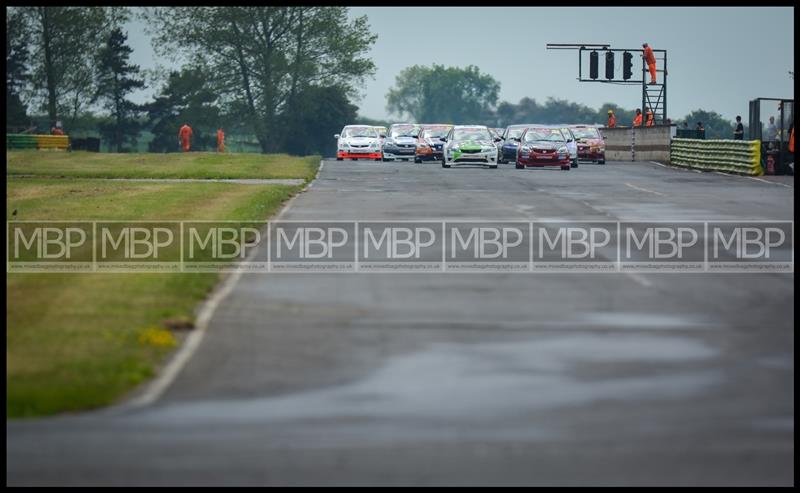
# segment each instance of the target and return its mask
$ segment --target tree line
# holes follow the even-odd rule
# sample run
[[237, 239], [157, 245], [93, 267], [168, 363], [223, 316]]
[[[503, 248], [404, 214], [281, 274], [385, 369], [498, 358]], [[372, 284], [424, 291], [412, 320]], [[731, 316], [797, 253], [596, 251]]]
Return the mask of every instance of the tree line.
[[[387, 111], [401, 118], [410, 118], [417, 122], [445, 123], [464, 122], [477, 122], [494, 127], [503, 127], [513, 124], [534, 122], [548, 124], [566, 123], [607, 124], [608, 109], [614, 112], [618, 125], [630, 126], [635, 116], [635, 109], [624, 108], [612, 103], [606, 103], [596, 109], [566, 100], [551, 97], [542, 102], [526, 96], [515, 104], [507, 101], [498, 102], [500, 84], [489, 74], [481, 73], [477, 66], [449, 67], [435, 64], [431, 66], [414, 65], [403, 70], [397, 77], [394, 86], [387, 93]], [[672, 121], [682, 126], [685, 121], [693, 130], [698, 122], [702, 122], [706, 130], [706, 137], [727, 139], [733, 136], [734, 124], [714, 111], [695, 110], [681, 119]]]
[[[114, 150], [122, 151], [134, 145], [142, 130], [155, 134], [148, 149], [155, 152], [176, 150], [177, 130], [186, 121], [209, 139], [218, 126], [254, 136], [262, 152], [316, 153], [330, 146], [330, 136], [356, 117], [357, 107], [350, 102], [365, 78], [376, 70], [367, 54], [378, 36], [370, 32], [365, 16], [349, 20], [346, 7], [154, 7], [141, 9], [137, 15], [149, 26], [157, 53], [183, 65], [156, 78], [161, 86], [151, 102], [136, 105], [129, 99], [132, 92], [147, 87], [142, 69], [129, 61], [132, 52], [122, 27], [132, 16], [131, 10], [121, 7], [7, 7], [7, 126], [19, 126], [37, 114], [46, 113], [50, 126], [61, 120], [66, 128], [88, 120], [96, 121], [101, 134]], [[102, 109], [109, 116], [97, 119], [92, 110]], [[202, 149], [208, 143], [196, 142]]]
[[[358, 117], [358, 108], [353, 102], [366, 77], [375, 73], [375, 63], [367, 56], [378, 35], [371, 32], [365, 16], [349, 20], [346, 7], [144, 7], [135, 14], [147, 27], [157, 53], [176, 64], [176, 70], [147, 74], [130, 60], [132, 50], [122, 27], [135, 15], [125, 7], [7, 7], [7, 128], [21, 126], [41, 115], [46, 115], [46, 129], [61, 120], [68, 133], [76, 128], [95, 128], [110, 148], [119, 152], [134, 149], [143, 131], [153, 134], [147, 150], [154, 152], [177, 151], [177, 129], [186, 122], [195, 129], [194, 149], [215, 149], [215, 131], [221, 125], [229, 135], [250, 135], [262, 152], [286, 152], [294, 154], [328, 153], [333, 145], [330, 137], [348, 123], [385, 124], [389, 122]], [[635, 111], [608, 103], [597, 109], [553, 97], [541, 102], [527, 96], [516, 103], [499, 100], [500, 83], [475, 66], [451, 67], [436, 64], [429, 66], [414, 65], [402, 71], [387, 95], [387, 110], [399, 117], [421, 122], [478, 122], [497, 127], [533, 121], [547, 123], [578, 122], [604, 124], [608, 108], [615, 111], [619, 124], [630, 125]], [[697, 121], [704, 121], [707, 138], [730, 138], [733, 124], [716, 113], [698, 110], [686, 117], [692, 129]], [[138, 105], [129, 99], [134, 92], [146, 88], [148, 83], [157, 86], [152, 100]]]

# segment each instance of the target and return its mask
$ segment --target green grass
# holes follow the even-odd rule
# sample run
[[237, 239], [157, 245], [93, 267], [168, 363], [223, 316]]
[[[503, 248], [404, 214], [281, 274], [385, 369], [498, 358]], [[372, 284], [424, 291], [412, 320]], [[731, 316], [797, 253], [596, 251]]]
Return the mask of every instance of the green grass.
[[[161, 325], [166, 318], [193, 318], [193, 310], [219, 280], [218, 274], [7, 274], [7, 417], [31, 417], [90, 409], [110, 404], [153, 375], [173, 347], [158, 343], [160, 337], [141, 338], [146, 328]], [[7, 220], [16, 208], [16, 220], [265, 220], [301, 187], [270, 185], [249, 185], [222, 183], [139, 183], [76, 179], [8, 178], [7, 186]]]
[[277, 154], [244, 154], [201, 152], [159, 154], [153, 153], [129, 154], [96, 153], [79, 151], [73, 152], [50, 152], [34, 151], [7, 151], [7, 175], [32, 175], [44, 177], [99, 178], [259, 178], [263, 179], [284, 178], [298, 178], [310, 180], [314, 177], [320, 160], [320, 156], [299, 157]]

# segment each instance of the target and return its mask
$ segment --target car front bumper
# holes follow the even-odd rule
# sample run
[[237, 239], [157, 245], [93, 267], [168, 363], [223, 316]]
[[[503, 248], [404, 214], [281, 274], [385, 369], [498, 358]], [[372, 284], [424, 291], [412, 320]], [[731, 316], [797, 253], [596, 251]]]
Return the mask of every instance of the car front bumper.
[[489, 152], [469, 153], [463, 152], [459, 154], [451, 153], [445, 157], [446, 164], [452, 164], [456, 165], [465, 164], [486, 164], [497, 165], [497, 151], [491, 151]]
[[382, 151], [384, 159], [414, 159], [416, 154], [416, 146], [405, 147], [401, 146], [384, 146]]
[[346, 151], [339, 150], [337, 153], [337, 158], [342, 159], [381, 159], [381, 152], [379, 151], [358, 152]]
[[569, 166], [571, 159], [569, 154], [564, 155], [560, 155], [556, 153], [540, 152], [532, 152], [526, 156], [520, 155], [517, 159], [518, 164], [528, 167], [535, 167], [558, 166], [560, 167]]
[[586, 148], [579, 148], [578, 153], [578, 158], [584, 160], [593, 160], [591, 161], [605, 160], [605, 150]]

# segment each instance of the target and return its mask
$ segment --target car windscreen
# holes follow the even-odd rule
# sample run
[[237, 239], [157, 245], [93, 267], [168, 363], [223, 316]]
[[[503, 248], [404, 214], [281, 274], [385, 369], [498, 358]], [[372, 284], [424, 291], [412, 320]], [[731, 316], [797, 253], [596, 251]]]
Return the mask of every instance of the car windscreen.
[[488, 130], [484, 128], [464, 128], [462, 129], [455, 129], [453, 133], [453, 140], [458, 141], [491, 141], [492, 139]]
[[598, 139], [601, 138], [597, 129], [592, 127], [587, 127], [585, 128], [571, 128], [572, 133], [574, 134], [576, 138]]
[[449, 127], [441, 126], [443, 127], [428, 127], [424, 129], [421, 135], [424, 138], [438, 138], [446, 136], [449, 131]]
[[527, 131], [524, 138], [525, 142], [545, 141], [550, 142], [564, 142], [564, 137], [559, 129], [536, 128], [532, 128]]
[[412, 125], [404, 125], [402, 126], [392, 126], [389, 131], [392, 138], [403, 137], [416, 137], [418, 131], [416, 126]]
[[372, 127], [349, 127], [344, 129], [343, 136], [349, 138], [358, 137], [378, 138], [378, 133], [376, 129]]
[[525, 129], [526, 128], [512, 128], [508, 130], [508, 132], [507, 139], [516, 138], [520, 138]]

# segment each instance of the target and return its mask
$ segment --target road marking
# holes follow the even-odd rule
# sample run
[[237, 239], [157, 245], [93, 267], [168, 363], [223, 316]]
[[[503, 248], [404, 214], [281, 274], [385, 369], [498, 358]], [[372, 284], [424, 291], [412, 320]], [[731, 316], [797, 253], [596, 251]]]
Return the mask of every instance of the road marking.
[[308, 188], [312, 188], [313, 187], [313, 183], [318, 177], [324, 166], [325, 161], [321, 159], [320, 164], [320, 165], [316, 174], [313, 180], [309, 183]]
[[[140, 394], [120, 407], [124, 408], [139, 408], [153, 403], [158, 400], [174, 381], [182, 369], [191, 358], [202, 342], [212, 316], [219, 305], [232, 291], [240, 278], [243, 271], [236, 271], [223, 280], [221, 287], [213, 292], [210, 298], [204, 302], [199, 311], [194, 330], [189, 335], [184, 343], [178, 351], [172, 358], [158, 377]], [[289, 210], [300, 193], [304, 192], [312, 186], [310, 182], [306, 187], [288, 201], [274, 219], [279, 219]], [[257, 253], [260, 247], [253, 249], [250, 253], [242, 262], [249, 262]], [[321, 172], [324, 162], [322, 162], [314, 179], [315, 181]]]
[[653, 161], [649, 161], [650, 163], [658, 165], [662, 167], [670, 169], [674, 169], [684, 171], [689, 171], [697, 173], [703, 173], [703, 171], [695, 169], [675, 166], [670, 166], [657, 162]]
[[746, 177], [757, 181], [758, 181], [770, 184], [772, 184], [786, 187], [787, 188], [794, 188], [790, 185], [784, 184], [785, 183], [774, 182], [755, 177]]
[[635, 273], [622, 271], [625, 273], [625, 274], [639, 284], [645, 287], [651, 287], [652, 283], [648, 280], [640, 275]]
[[660, 192], [659, 192], [646, 189], [635, 186], [629, 183], [625, 183], [625, 185], [631, 188], [641, 191], [651, 193], [662, 196], [666, 195]]
[[788, 188], [794, 188], [790, 185], [784, 184], [785, 183], [775, 182], [756, 177], [731, 174], [726, 173], [717, 171], [714, 171], [714, 173], [726, 176], [735, 177], [742, 177], [750, 179], [769, 184], [782, 186]]

